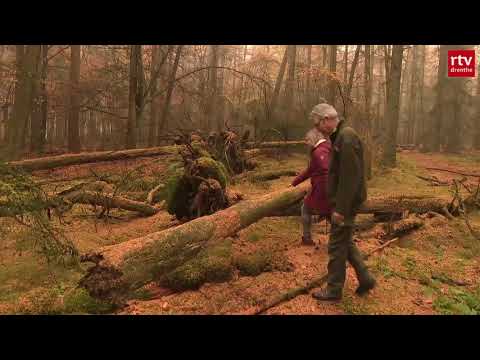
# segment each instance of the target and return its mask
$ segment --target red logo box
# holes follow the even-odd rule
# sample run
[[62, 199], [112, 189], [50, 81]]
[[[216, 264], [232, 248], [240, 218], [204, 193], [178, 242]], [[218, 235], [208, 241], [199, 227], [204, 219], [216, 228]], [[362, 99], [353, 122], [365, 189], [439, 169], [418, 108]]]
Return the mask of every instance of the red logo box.
[[452, 50], [448, 52], [448, 77], [475, 77], [475, 65], [476, 61], [475, 54], [475, 50]]

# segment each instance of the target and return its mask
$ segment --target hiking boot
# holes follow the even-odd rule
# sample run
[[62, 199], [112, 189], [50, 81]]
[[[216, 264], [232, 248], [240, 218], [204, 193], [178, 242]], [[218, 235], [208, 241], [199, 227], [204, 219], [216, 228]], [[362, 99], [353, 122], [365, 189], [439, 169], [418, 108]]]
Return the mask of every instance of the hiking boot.
[[312, 292], [312, 297], [320, 301], [339, 301], [342, 299], [342, 295], [340, 294], [333, 293], [329, 291], [325, 288], [313, 293]]
[[372, 277], [370, 277], [368, 281], [362, 284], [360, 284], [355, 293], [360, 296], [364, 295], [374, 288], [376, 285], [376, 280]]
[[315, 244], [311, 238], [306, 238], [302, 236], [302, 244], [305, 245], [310, 246], [314, 246]]

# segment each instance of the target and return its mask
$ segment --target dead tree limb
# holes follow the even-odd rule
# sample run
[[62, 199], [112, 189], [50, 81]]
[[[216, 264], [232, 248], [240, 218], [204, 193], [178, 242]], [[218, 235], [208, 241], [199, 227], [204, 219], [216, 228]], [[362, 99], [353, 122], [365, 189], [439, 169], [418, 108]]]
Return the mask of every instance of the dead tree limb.
[[456, 174], [466, 176], [472, 177], [476, 177], [480, 178], [480, 174], [476, 174], [464, 173], [456, 171], [448, 170], [449, 169], [435, 168], [431, 168], [429, 167], [425, 169], [429, 170], [442, 171]]

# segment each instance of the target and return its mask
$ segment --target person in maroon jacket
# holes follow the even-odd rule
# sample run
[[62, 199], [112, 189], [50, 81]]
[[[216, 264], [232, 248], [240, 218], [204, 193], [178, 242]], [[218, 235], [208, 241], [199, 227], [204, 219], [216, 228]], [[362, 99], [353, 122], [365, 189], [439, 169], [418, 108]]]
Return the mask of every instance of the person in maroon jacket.
[[327, 185], [329, 164], [330, 160], [331, 144], [329, 137], [335, 130], [339, 121], [337, 112], [331, 105], [325, 104], [317, 104], [312, 111], [311, 117], [322, 138], [318, 140], [312, 149], [310, 162], [308, 168], [301, 172], [292, 182], [291, 186], [296, 186], [301, 183], [310, 178], [311, 180], [311, 189], [304, 199], [302, 207], [302, 212], [303, 232], [302, 243], [306, 245], [314, 245], [311, 234], [312, 213], [328, 218], [331, 211], [327, 197]]

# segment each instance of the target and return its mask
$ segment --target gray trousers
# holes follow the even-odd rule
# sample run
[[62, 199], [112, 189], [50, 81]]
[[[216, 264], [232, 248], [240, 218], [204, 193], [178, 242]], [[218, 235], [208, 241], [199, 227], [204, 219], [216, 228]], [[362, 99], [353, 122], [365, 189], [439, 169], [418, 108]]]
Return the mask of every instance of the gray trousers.
[[301, 209], [301, 213], [303, 229], [303, 236], [305, 240], [306, 241], [312, 240], [311, 239], [311, 232], [312, 218], [312, 214], [309, 208], [303, 202]]

